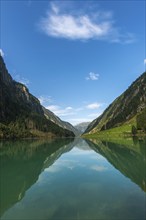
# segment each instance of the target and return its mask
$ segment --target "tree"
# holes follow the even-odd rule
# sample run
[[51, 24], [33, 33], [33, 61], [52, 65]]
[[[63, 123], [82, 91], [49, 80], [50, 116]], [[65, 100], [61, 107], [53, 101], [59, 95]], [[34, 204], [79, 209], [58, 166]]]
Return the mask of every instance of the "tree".
[[134, 136], [137, 134], [137, 129], [133, 124], [132, 127], [131, 131]]
[[137, 116], [137, 128], [138, 130], [142, 130], [142, 131], [146, 132], [146, 108], [138, 115]]

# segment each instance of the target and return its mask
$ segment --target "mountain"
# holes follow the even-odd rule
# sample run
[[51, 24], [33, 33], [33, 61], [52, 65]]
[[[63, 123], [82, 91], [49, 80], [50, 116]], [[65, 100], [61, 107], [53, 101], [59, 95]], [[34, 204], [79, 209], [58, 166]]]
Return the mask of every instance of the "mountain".
[[68, 122], [63, 121], [63, 123], [64, 123], [66, 128], [71, 131], [76, 135], [74, 136], [80, 136], [80, 134], [79, 130], [74, 127], [73, 125]]
[[[57, 121], [54, 123], [52, 118], [46, 118], [45, 112], [49, 112], [42, 107], [39, 101], [36, 97], [29, 93], [28, 88], [24, 85], [20, 83], [13, 80], [6, 67], [3, 59], [0, 54], [0, 138], [30, 137], [44, 136], [51, 137], [64, 137], [75, 136], [73, 132], [67, 129], [67, 126], [61, 126]], [[52, 114], [55, 119], [55, 115], [49, 111], [50, 115]]]
[[91, 122], [84, 122], [80, 123], [74, 126], [80, 133], [80, 134], [84, 133], [84, 132], [87, 128], [90, 123]]
[[139, 78], [134, 81], [131, 85], [124, 93], [114, 100], [112, 104], [110, 104], [108, 108], [103, 112], [103, 114], [90, 123], [85, 132], [86, 133], [93, 133], [113, 128], [120, 126], [132, 119], [137, 117], [143, 112], [145, 112], [146, 104], [146, 72], [144, 72]]
[[73, 126], [68, 122], [63, 121], [57, 116], [52, 112], [49, 110], [43, 107], [44, 114], [46, 118], [50, 120], [54, 123], [58, 125], [63, 128], [71, 131], [77, 136], [79, 135], [79, 131]]

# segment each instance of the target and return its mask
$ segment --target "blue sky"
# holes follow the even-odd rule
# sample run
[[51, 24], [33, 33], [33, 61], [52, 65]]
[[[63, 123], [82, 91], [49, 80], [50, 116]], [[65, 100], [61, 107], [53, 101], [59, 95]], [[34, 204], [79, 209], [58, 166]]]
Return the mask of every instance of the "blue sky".
[[105, 108], [131, 84], [138, 76], [144, 72], [146, 63], [145, 48], [145, 12], [145, 1], [109, 1], [61, 1], [36, 1], [32, 0], [24, 1], [9, 1], [5, 0], [0, 2], [1, 6], [1, 19], [0, 50], [4, 57], [5, 62], [10, 73], [15, 80], [25, 83], [28, 87], [31, 93], [40, 99], [41, 103], [56, 114], [62, 119], [74, 124], [85, 121], [91, 121], [101, 114]]

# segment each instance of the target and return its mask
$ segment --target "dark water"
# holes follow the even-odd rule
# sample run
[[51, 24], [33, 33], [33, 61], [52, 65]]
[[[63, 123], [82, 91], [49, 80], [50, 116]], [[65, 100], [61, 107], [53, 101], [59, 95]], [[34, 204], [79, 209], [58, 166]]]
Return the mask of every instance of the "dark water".
[[65, 220], [80, 220], [93, 219], [100, 220], [104, 219], [109, 220], [119, 219], [124, 220], [146, 220], [146, 158], [145, 154], [146, 148], [146, 143], [141, 141], [124, 140], [120, 143], [103, 142], [95, 140], [87, 141], [80, 139], [73, 140], [65, 139], [64, 140], [44, 141], [27, 141], [5, 142], [0, 142], [0, 215], [2, 220]]

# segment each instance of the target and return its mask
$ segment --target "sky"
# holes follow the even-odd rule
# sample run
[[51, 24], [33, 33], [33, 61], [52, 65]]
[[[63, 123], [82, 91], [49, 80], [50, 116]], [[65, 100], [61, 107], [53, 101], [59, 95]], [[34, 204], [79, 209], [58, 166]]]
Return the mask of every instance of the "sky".
[[87, 0], [81, 1], [76, 0], [72, 1], [68, 0], [64, 1], [60, 0], [56, 1], [31, 0], [15, 1], [0, 0], [0, 18], [0, 52], [4, 58], [7, 68], [9, 72], [15, 80], [24, 83], [28, 87], [30, 92], [40, 100], [41, 104], [53, 112], [63, 120], [67, 121], [74, 125], [81, 122], [90, 121], [96, 118], [107, 108], [110, 103], [129, 87], [131, 83], [145, 71], [146, 65], [146, 34], [145, 29], [146, 3], [142, 0], [134, 0], [112, 1], [108, 0], [96, 1]]

